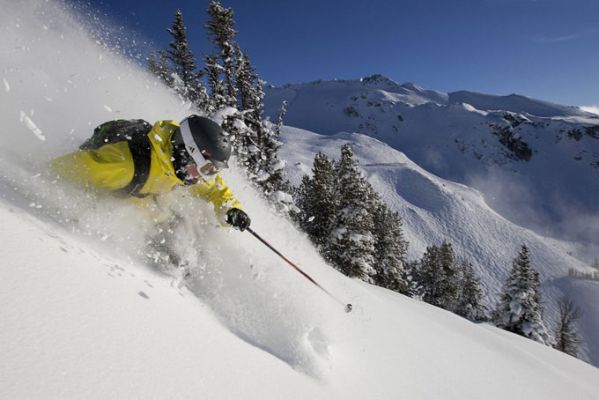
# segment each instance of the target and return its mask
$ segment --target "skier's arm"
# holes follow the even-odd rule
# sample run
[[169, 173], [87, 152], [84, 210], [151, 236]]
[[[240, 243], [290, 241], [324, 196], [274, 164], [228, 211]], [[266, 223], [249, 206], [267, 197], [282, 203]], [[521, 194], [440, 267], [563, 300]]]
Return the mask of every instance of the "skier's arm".
[[242, 209], [242, 207], [238, 200], [234, 196], [230, 188], [226, 186], [221, 176], [218, 173], [213, 180], [207, 180], [201, 181], [190, 188], [191, 193], [196, 196], [201, 197], [212, 203], [216, 212], [221, 216], [225, 214], [229, 209], [234, 208]]

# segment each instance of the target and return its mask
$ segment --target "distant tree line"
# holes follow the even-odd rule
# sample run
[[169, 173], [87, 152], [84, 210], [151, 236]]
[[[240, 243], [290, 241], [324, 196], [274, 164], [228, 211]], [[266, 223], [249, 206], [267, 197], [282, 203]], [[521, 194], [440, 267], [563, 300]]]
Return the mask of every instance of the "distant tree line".
[[573, 269], [569, 269], [569, 276], [578, 279], [591, 280], [595, 281], [599, 281], [599, 272], [583, 272]]

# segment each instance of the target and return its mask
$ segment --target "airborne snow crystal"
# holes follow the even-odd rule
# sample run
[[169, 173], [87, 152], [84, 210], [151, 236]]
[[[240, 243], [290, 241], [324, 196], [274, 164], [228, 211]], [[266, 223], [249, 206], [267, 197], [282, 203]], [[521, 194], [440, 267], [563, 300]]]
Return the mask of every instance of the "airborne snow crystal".
[[27, 115], [24, 111], [20, 110], [20, 121], [25, 124], [26, 127], [33, 133], [34, 133], [37, 138], [42, 141], [45, 141], [46, 139], [42, 132], [36, 125]]

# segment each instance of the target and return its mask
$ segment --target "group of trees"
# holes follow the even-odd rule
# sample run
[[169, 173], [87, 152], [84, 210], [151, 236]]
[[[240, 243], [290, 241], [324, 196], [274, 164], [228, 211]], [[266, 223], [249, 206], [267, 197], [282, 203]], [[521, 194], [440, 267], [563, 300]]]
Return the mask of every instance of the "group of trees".
[[487, 319], [487, 314], [483, 302], [483, 292], [479, 278], [470, 262], [458, 259], [455, 254], [452, 245], [445, 240], [440, 246], [432, 245], [427, 248], [420, 261], [412, 262], [409, 267], [411, 282], [411, 293], [426, 302], [442, 308], [474, 321], [483, 321]]
[[577, 322], [581, 316], [580, 309], [569, 299], [565, 297], [561, 298], [558, 304], [559, 312], [559, 318], [552, 337], [547, 328], [544, 319], [544, 305], [540, 288], [539, 273], [531, 266], [529, 250], [524, 244], [513, 262], [511, 271], [504, 285], [499, 302], [494, 315], [494, 320], [497, 326], [509, 331], [551, 346], [559, 350], [576, 357], [578, 353], [581, 339], [577, 331]]
[[281, 145], [279, 137], [285, 105], [282, 106], [281, 116], [275, 125], [263, 116], [264, 102], [263, 82], [259, 78], [246, 53], [242, 51], [235, 38], [237, 33], [234, 26], [233, 9], [224, 7], [218, 0], [212, 0], [208, 8], [209, 20], [205, 27], [213, 47], [212, 52], [204, 57], [204, 68], [198, 68], [198, 63], [191, 51], [187, 37], [187, 31], [181, 10], [176, 11], [174, 22], [167, 31], [171, 37], [168, 49], [153, 51], [148, 58], [148, 69], [185, 101], [201, 112], [222, 122], [223, 129], [229, 135], [237, 161], [247, 173], [250, 179], [258, 185], [268, 197], [284, 211], [288, 211], [293, 207], [291, 197], [289, 184], [284, 175], [284, 162], [278, 157], [278, 151]]
[[420, 261], [409, 263], [407, 269], [410, 277], [411, 293], [426, 302], [450, 311], [474, 321], [490, 321], [500, 328], [553, 347], [559, 350], [576, 357], [578, 353], [581, 340], [577, 330], [577, 322], [581, 316], [580, 309], [569, 299], [564, 297], [558, 302], [559, 317], [552, 336], [547, 327], [544, 315], [544, 304], [540, 287], [539, 273], [531, 266], [529, 248], [523, 245], [513, 262], [511, 270], [504, 284], [497, 304], [490, 316], [483, 304], [483, 291], [480, 284], [480, 279], [469, 262], [457, 259], [450, 243], [446, 241], [439, 246], [434, 245], [427, 248]]
[[361, 173], [351, 145], [346, 144], [341, 147], [341, 156], [338, 161], [330, 160], [322, 152], [315, 155], [311, 176], [305, 175], [296, 193], [296, 201], [299, 211], [295, 216], [300, 226], [309, 236], [323, 255], [330, 263], [347, 276], [356, 277], [368, 282], [402, 293], [408, 293], [408, 286], [404, 270], [408, 244], [403, 235], [401, 219], [397, 213], [390, 210]]

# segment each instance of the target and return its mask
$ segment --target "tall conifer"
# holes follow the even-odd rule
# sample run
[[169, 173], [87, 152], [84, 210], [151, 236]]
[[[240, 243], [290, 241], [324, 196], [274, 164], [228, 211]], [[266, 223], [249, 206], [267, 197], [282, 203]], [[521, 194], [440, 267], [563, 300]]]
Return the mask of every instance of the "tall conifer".
[[205, 90], [200, 80], [202, 75], [201, 71], [196, 71], [196, 61], [189, 48], [189, 44], [187, 39], [186, 28], [181, 11], [177, 10], [172, 26], [166, 31], [174, 38], [169, 44], [169, 49], [166, 53], [166, 57], [170, 60], [173, 66], [173, 70], [177, 76], [180, 84], [174, 82], [175, 88], [183, 97], [191, 101], [200, 108], [204, 108], [206, 100]]
[[227, 106], [235, 107], [237, 103], [237, 90], [235, 84], [235, 49], [236, 45], [234, 39], [237, 33], [234, 28], [233, 10], [222, 6], [219, 0], [212, 0], [208, 8], [208, 12], [210, 19], [206, 26], [209, 32], [209, 35], [218, 51], [218, 56], [222, 64], [222, 71], [224, 75], [224, 94]]
[[482, 302], [483, 294], [481, 286], [480, 279], [471, 263], [467, 261], [462, 261], [458, 263], [459, 267], [459, 282], [457, 304], [454, 312], [459, 315], [473, 321], [481, 321], [486, 319], [485, 308]]
[[173, 73], [169, 64], [169, 60], [167, 55], [164, 51], [160, 50], [155, 52], [151, 52], [148, 58], [148, 67], [149, 71], [157, 77], [167, 85], [167, 86], [172, 87], [173, 82], [172, 73]]
[[419, 268], [416, 274], [416, 278], [420, 287], [420, 294], [425, 302], [445, 309], [450, 311], [454, 311], [457, 304], [458, 296], [458, 277], [455, 257], [452, 246], [449, 242], [445, 241], [440, 246], [432, 245], [427, 248], [419, 264]]
[[548, 345], [550, 340], [543, 318], [543, 310], [539, 285], [539, 274], [531, 267], [528, 248], [523, 244], [518, 255], [514, 260], [511, 271], [504, 285], [500, 299], [495, 312], [495, 321], [497, 326], [506, 330]]
[[357, 277], [373, 284], [376, 273], [374, 266], [375, 239], [373, 234], [374, 226], [373, 216], [370, 211], [374, 205], [374, 200], [371, 196], [372, 190], [360, 171], [350, 144], [344, 144], [341, 149], [341, 157], [335, 168], [335, 172], [338, 182], [338, 195], [339, 203], [337, 211], [335, 225], [328, 246], [328, 255], [333, 263], [339, 269], [348, 276]]
[[305, 175], [298, 190], [297, 204], [301, 211], [299, 218], [300, 227], [309, 235], [310, 239], [322, 249], [329, 238], [332, 231], [336, 213], [338, 197], [336, 191], [336, 180], [334, 174], [332, 161], [327, 158], [323, 153], [317, 153], [314, 159], [312, 170], [312, 176]]
[[373, 211], [375, 246], [375, 260], [374, 267], [377, 272], [375, 279], [375, 283], [380, 286], [405, 294], [409, 294], [409, 287], [404, 268], [406, 263], [407, 251], [407, 243], [404, 239], [401, 220], [398, 214], [390, 211], [386, 205], [379, 201]]

